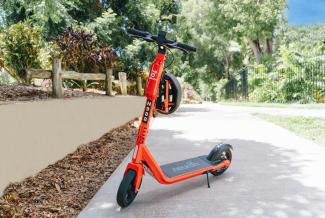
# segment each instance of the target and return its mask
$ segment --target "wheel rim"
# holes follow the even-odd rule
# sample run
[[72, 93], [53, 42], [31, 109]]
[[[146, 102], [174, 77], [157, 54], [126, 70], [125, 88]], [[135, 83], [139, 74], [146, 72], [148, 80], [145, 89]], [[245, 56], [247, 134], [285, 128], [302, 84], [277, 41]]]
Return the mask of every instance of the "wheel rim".
[[[166, 72], [160, 84], [159, 89], [159, 94], [157, 99], [156, 106], [158, 112], [164, 114], [170, 114], [176, 111], [179, 106], [181, 99], [181, 88], [179, 83], [176, 78], [176, 77], [171, 74], [167, 73]], [[163, 103], [165, 99], [169, 99], [168, 112], [163, 111], [166, 109]], [[165, 95], [166, 89], [168, 89], [168, 96]], [[166, 85], [166, 81], [168, 81], [168, 86]]]

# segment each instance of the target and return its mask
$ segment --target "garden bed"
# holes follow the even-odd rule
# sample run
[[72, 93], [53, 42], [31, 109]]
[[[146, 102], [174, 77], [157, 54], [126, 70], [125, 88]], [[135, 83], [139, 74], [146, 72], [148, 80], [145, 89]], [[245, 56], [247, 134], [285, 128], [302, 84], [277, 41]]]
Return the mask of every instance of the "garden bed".
[[[35, 87], [31, 85], [20, 84], [16, 84], [14, 85], [0, 85], [0, 103], [16, 102], [25, 101], [32, 101], [48, 99], [52, 98], [52, 93], [49, 91], [44, 91], [37, 87]], [[103, 94], [99, 92], [94, 92], [90, 89], [89, 92], [83, 92], [80, 90], [65, 90], [64, 95], [65, 98], [79, 97], [90, 96], [102, 96]]]
[[97, 191], [109, 177], [130, 151], [135, 143], [137, 130], [133, 125], [134, 120], [120, 127], [114, 129], [97, 140], [80, 146], [76, 151], [70, 154], [61, 160], [49, 166], [34, 176], [27, 178], [21, 182], [10, 184], [6, 189], [3, 196], [0, 199], [0, 217], [75, 217], [87, 204]]

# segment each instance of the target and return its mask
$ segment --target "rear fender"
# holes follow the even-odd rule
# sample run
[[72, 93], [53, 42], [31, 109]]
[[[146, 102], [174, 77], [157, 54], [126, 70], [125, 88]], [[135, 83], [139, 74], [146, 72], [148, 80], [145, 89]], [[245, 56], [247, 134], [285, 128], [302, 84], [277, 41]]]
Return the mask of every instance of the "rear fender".
[[229, 150], [233, 151], [233, 146], [229, 144], [225, 144], [221, 143], [221, 144], [216, 145], [211, 151], [207, 157], [208, 160], [211, 161], [212, 161], [213, 157], [218, 154], [222, 150], [226, 148], [231, 149]]

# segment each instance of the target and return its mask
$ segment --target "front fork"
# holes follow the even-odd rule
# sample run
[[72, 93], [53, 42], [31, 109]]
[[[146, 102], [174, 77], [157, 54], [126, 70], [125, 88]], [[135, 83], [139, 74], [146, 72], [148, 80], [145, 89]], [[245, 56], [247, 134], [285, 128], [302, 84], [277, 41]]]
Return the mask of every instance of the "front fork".
[[129, 163], [126, 169], [125, 173], [130, 169], [136, 171], [135, 187], [135, 191], [137, 192], [141, 183], [142, 177], [144, 175], [143, 156], [142, 151], [145, 145], [144, 146], [148, 133], [150, 120], [154, 111], [160, 83], [163, 71], [164, 63], [166, 55], [165, 54], [166, 50], [165, 48], [162, 50], [160, 49], [151, 67], [146, 88], [146, 95], [147, 99], [142, 118], [141, 123], [139, 127], [138, 135], [134, 152], [131, 163]]
[[134, 170], [136, 173], [136, 177], [134, 183], [135, 192], [138, 192], [141, 184], [142, 178], [145, 173], [144, 168], [142, 163], [134, 163], [132, 162], [128, 164], [124, 173], [124, 175], [130, 170]]

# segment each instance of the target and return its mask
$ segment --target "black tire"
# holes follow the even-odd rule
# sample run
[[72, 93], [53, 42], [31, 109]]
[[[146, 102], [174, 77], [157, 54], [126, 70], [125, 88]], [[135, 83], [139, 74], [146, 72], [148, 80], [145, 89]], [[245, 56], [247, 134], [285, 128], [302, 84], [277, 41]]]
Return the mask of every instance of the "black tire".
[[[180, 105], [182, 97], [182, 92], [180, 83], [174, 75], [168, 72], [164, 72], [164, 75], [160, 83], [159, 92], [159, 94], [156, 103], [156, 109], [157, 107], [159, 113], [164, 114], [171, 114], [177, 110]], [[169, 107], [167, 113], [163, 111], [164, 109], [162, 98], [166, 98], [165, 93], [165, 89], [168, 88], [169, 90], [169, 96], [167, 96], [171, 101], [174, 105]], [[168, 80], [169, 84], [170, 87], [165, 87], [166, 80]]]
[[[210, 161], [219, 163], [225, 160], [229, 160], [231, 163], [232, 157], [232, 151], [233, 149], [231, 145], [227, 144], [221, 144], [219, 145], [218, 145], [212, 150], [208, 156], [208, 160]], [[226, 168], [222, 168], [212, 172], [210, 173], [215, 176], [219, 176], [223, 174], [228, 168], [227, 166]]]
[[129, 170], [125, 175], [122, 180], [119, 187], [117, 194], [117, 203], [123, 208], [124, 208], [130, 205], [133, 201], [137, 195], [137, 192], [135, 192], [134, 183], [136, 176], [136, 172], [132, 170]]

